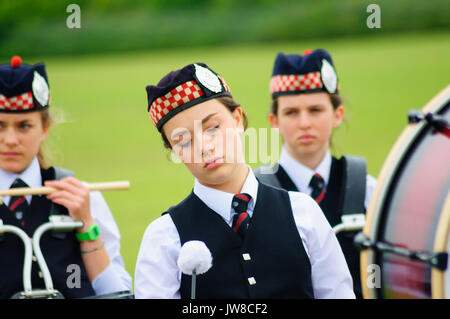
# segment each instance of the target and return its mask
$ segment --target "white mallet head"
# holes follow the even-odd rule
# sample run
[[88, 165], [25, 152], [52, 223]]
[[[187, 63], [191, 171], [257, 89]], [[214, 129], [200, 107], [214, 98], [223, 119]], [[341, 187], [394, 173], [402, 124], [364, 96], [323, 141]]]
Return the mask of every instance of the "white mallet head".
[[193, 240], [184, 243], [180, 250], [179, 256], [177, 262], [178, 266], [182, 272], [187, 275], [198, 274], [202, 274], [206, 272], [211, 268], [212, 264], [212, 256], [210, 251], [207, 247], [203, 241]]

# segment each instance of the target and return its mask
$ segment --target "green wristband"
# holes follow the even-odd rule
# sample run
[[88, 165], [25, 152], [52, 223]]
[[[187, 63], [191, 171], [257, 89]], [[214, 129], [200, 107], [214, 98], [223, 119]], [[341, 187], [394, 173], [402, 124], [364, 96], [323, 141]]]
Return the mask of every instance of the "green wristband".
[[82, 233], [76, 233], [76, 237], [78, 241], [85, 241], [96, 240], [100, 235], [100, 230], [98, 225], [96, 224], [92, 224], [87, 231]]

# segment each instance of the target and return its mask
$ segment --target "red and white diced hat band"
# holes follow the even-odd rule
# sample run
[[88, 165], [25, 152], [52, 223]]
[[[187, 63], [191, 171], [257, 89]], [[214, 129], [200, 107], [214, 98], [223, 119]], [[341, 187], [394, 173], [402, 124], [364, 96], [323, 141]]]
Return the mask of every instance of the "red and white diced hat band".
[[279, 53], [276, 58], [270, 83], [270, 92], [274, 98], [280, 95], [319, 92], [338, 93], [339, 87], [337, 76], [330, 54], [326, 51], [322, 49], [318, 49], [314, 51], [309, 50], [305, 51], [303, 55], [294, 54], [290, 55]]
[[223, 78], [207, 67], [207, 65], [202, 63], [190, 64], [180, 69], [167, 74], [156, 86], [150, 85], [146, 87], [148, 99], [148, 112], [155, 126], [160, 132], [163, 124], [176, 114], [190, 107], [216, 97], [227, 96], [231, 96], [230, 88]]

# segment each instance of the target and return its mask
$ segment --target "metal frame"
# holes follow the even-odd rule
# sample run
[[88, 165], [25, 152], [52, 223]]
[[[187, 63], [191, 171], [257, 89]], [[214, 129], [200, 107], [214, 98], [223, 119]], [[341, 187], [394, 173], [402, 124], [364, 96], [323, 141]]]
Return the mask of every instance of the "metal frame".
[[335, 235], [343, 231], [354, 231], [361, 230], [364, 228], [366, 220], [365, 219], [365, 215], [363, 214], [344, 214], [346, 215], [342, 215], [342, 223], [339, 224], [333, 227], [333, 232], [334, 230]]
[[[23, 241], [25, 249], [24, 265], [23, 270], [23, 281], [24, 291], [16, 293], [11, 297], [22, 299], [45, 297], [52, 298], [61, 298], [62, 296], [58, 291], [53, 288], [53, 283], [51, 275], [40, 248], [40, 240], [43, 234], [49, 230], [65, 232], [70, 231], [83, 226], [82, 222], [73, 221], [71, 217], [66, 215], [51, 215], [49, 218], [49, 222], [43, 224], [38, 227], [31, 238], [22, 230], [16, 226], [8, 225], [4, 225], [2, 220], [0, 218], [0, 234], [8, 232], [15, 234]], [[45, 289], [32, 290], [31, 277], [33, 251], [43, 275], [45, 285]]]

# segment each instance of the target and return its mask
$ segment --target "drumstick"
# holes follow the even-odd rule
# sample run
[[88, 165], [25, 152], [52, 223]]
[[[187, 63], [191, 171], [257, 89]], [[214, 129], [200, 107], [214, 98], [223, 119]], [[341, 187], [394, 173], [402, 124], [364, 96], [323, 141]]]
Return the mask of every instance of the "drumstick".
[[[52, 193], [57, 191], [58, 189], [50, 187], [42, 186], [44, 187], [28, 188], [30, 187], [18, 188], [14, 188], [6, 190], [0, 190], [0, 204], [4, 203], [3, 202], [1, 196], [10, 196], [33, 195], [44, 195]], [[130, 181], [116, 181], [114, 182], [105, 182], [85, 184], [86, 187], [91, 191], [104, 191], [121, 190], [125, 190], [129, 189], [130, 185]]]

